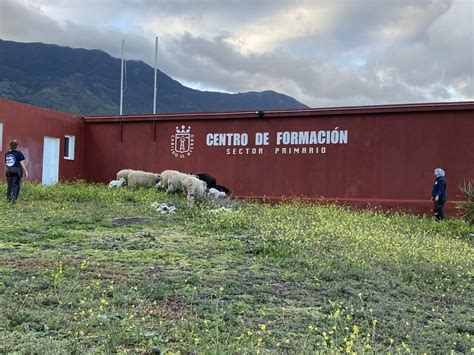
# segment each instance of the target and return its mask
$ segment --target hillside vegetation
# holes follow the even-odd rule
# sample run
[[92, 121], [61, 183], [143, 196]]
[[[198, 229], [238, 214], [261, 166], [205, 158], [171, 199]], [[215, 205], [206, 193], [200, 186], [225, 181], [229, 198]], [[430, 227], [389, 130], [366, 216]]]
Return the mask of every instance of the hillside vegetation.
[[[0, 352], [39, 353], [139, 353], [166, 352], [199, 353], [390, 352], [467, 353], [473, 349], [473, 264], [472, 226], [455, 219], [440, 223], [427, 219], [398, 214], [388, 215], [375, 212], [354, 212], [337, 206], [315, 206], [296, 202], [273, 206], [249, 203], [230, 209], [208, 204], [189, 206], [181, 195], [167, 196], [158, 190], [124, 189], [111, 191], [105, 186], [79, 183], [46, 187], [27, 183], [23, 186], [18, 204], [13, 208], [2, 200], [0, 206]], [[165, 202], [177, 207], [177, 213], [160, 213], [150, 206], [154, 202]], [[5, 185], [0, 183], [0, 194], [4, 193]]]
[[[23, 43], [0, 40], [0, 98], [5, 98], [53, 109], [83, 115], [118, 115], [120, 104], [120, 83], [121, 61], [100, 50], [90, 50], [39, 43]], [[248, 92], [232, 94], [197, 90], [187, 87], [158, 70], [157, 75], [157, 113], [215, 112], [230, 111], [293, 109], [303, 109], [308, 107], [289, 96], [269, 90], [260, 92]], [[126, 60], [125, 86], [123, 100], [123, 114], [153, 114], [154, 76], [154, 69], [142, 61]]]

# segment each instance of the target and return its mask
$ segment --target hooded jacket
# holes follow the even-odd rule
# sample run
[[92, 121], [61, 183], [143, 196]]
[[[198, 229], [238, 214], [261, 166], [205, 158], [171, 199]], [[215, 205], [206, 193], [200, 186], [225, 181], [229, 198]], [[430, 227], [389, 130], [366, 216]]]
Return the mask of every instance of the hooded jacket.
[[439, 198], [438, 203], [442, 203], [446, 202], [447, 198], [446, 190], [447, 186], [447, 185], [445, 177], [445, 172], [441, 169], [435, 169], [436, 177], [433, 187], [432, 192], [432, 199], [434, 200], [437, 195]]

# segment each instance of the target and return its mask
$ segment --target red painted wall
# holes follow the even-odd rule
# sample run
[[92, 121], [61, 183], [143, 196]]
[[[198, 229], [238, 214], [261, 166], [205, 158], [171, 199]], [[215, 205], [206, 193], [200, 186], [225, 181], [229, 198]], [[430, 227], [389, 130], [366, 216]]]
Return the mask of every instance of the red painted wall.
[[[187, 172], [207, 172], [217, 177], [218, 184], [228, 186], [237, 197], [278, 199], [282, 197], [298, 197], [347, 201], [360, 206], [373, 205], [429, 211], [434, 168], [441, 167], [446, 170], [450, 203], [447, 208], [453, 213], [459, 185], [467, 178], [474, 178], [474, 102], [458, 103], [400, 105], [289, 111], [268, 111], [260, 118], [254, 112], [168, 115], [85, 117], [85, 155], [84, 174], [89, 180], [106, 182], [114, 178], [118, 169], [129, 168], [159, 172], [165, 169], [174, 169]], [[278, 138], [299, 131], [334, 131], [344, 138], [337, 143], [319, 142], [315, 144], [278, 144]], [[230, 144], [215, 146], [214, 133], [247, 134], [248, 142], [246, 146]], [[187, 153], [175, 155], [177, 127], [190, 127], [189, 138], [184, 140]], [[268, 135], [268, 144], [256, 145], [256, 134]], [[295, 153], [294, 148], [300, 148], [299, 153]], [[191, 148], [189, 139], [194, 140]], [[306, 147], [306, 154], [301, 153]]]
[[[41, 182], [42, 178], [43, 145], [45, 136], [60, 138], [59, 178], [61, 181], [74, 179], [82, 176], [83, 160], [83, 121], [81, 117], [66, 113], [55, 111], [13, 101], [4, 99], [0, 99], [0, 123], [3, 123], [3, 138], [1, 146], [1, 150], [2, 160], [5, 153], [9, 148], [9, 142], [13, 139], [18, 139], [21, 145], [19, 149], [24, 153], [26, 160], [26, 166], [30, 175], [29, 180], [32, 181]], [[64, 146], [64, 135], [75, 135], [75, 160], [66, 160], [63, 158]], [[5, 180], [4, 164], [2, 164], [0, 179]]]
[[[7, 150], [10, 139], [17, 139], [21, 142], [31, 180], [40, 182], [42, 177], [43, 141], [45, 136], [60, 138], [59, 177], [61, 181], [83, 177], [91, 181], [107, 182], [114, 178], [118, 169], [129, 168], [160, 172], [165, 169], [174, 169], [186, 172], [207, 172], [216, 176], [218, 184], [228, 186], [233, 192], [234, 196], [269, 200], [294, 197], [343, 201], [360, 207], [369, 206], [410, 209], [430, 213], [430, 197], [434, 168], [443, 167], [447, 173], [449, 203], [447, 209], [453, 215], [459, 187], [467, 178], [474, 178], [474, 102], [316, 109], [288, 111], [267, 111], [260, 117], [253, 112], [93, 117], [81, 117], [8, 100], [0, 99], [0, 123], [3, 123], [2, 156]], [[62, 156], [64, 149], [64, 138], [66, 134], [75, 135], [75, 160], [65, 160]], [[291, 141], [292, 135], [298, 137], [300, 132], [308, 132], [308, 138], [315, 132], [316, 142]], [[337, 132], [335, 142], [320, 141], [328, 133]], [[184, 153], [178, 153], [180, 135], [183, 139]], [[268, 141], [256, 142], [256, 138], [267, 137]], [[235, 137], [248, 140], [239, 145]], [[224, 134], [225, 142], [215, 141]], [[190, 132], [176, 132], [184, 127]], [[0, 178], [4, 179], [3, 167]], [[283, 140], [290, 137], [288, 144]]]

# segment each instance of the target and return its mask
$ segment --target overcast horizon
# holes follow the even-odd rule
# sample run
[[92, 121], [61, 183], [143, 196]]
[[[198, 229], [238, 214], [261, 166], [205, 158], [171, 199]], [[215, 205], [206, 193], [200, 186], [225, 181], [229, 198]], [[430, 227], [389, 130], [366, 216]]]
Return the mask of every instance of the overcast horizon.
[[0, 39], [22, 42], [39, 42], [86, 49], [100, 49], [117, 58], [121, 58], [121, 42], [125, 39], [125, 59], [143, 61], [154, 67], [155, 36], [159, 37], [158, 69], [180, 82], [194, 89], [232, 93], [271, 90], [288, 95], [311, 107], [437, 102], [474, 100], [474, 1], [468, 0], [337, 0], [332, 2], [316, 0], [108, 0], [0, 0]]

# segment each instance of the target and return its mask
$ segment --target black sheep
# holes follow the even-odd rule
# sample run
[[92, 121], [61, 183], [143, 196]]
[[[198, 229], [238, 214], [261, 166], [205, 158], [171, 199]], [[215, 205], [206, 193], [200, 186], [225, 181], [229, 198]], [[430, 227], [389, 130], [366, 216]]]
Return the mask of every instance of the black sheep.
[[207, 173], [196, 173], [195, 176], [199, 179], [206, 182], [207, 186], [208, 189], [215, 188], [216, 188], [216, 178], [213, 176]]

